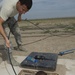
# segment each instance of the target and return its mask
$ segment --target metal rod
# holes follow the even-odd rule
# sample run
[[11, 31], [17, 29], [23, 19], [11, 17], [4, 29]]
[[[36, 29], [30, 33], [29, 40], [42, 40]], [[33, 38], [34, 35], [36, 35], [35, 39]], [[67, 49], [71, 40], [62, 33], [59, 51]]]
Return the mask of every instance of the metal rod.
[[73, 53], [74, 53], [75, 49], [69, 49], [71, 50], [67, 50], [59, 52], [58, 56], [59, 55], [61, 55], [61, 56], [66, 54]]

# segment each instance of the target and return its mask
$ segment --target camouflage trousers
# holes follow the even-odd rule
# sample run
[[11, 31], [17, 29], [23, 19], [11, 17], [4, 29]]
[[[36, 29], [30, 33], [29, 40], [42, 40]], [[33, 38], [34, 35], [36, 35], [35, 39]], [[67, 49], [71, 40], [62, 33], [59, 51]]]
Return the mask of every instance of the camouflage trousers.
[[10, 36], [9, 33], [10, 31], [14, 36], [15, 40], [18, 46], [22, 44], [21, 37], [20, 29], [18, 24], [15, 18], [14, 17], [10, 17], [12, 18], [8, 18], [3, 24], [3, 27], [5, 32], [8, 38]]

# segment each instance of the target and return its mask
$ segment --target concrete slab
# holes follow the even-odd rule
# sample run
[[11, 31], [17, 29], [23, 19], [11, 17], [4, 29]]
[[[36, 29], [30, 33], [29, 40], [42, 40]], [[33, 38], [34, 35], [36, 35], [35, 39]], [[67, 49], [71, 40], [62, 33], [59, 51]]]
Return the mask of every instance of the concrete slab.
[[[61, 65], [65, 66], [66, 70], [65, 68], [66, 72], [65, 70], [65, 75], [75, 75], [75, 60], [69, 59], [58, 59], [57, 64], [57, 65]], [[3, 61], [0, 65], [0, 75], [15, 75], [10, 64], [9, 64], [5, 61]], [[25, 56], [14, 56], [14, 57], [20, 64], [25, 58]], [[19, 66], [14, 66], [16, 73], [19, 74], [21, 70], [24, 70], [24, 68], [20, 68]], [[62, 73], [64, 70], [63, 71], [60, 70]], [[59, 67], [58, 66], [58, 68], [59, 68]], [[62, 67], [61, 68], [62, 70]]]
[[[43, 70], [45, 72], [49, 75], [66, 75], [66, 67], [63, 65], [61, 65], [57, 64], [57, 67], [55, 71], [51, 71]], [[21, 70], [19, 74], [20, 75], [25, 75], [27, 73], [31, 73], [28, 75], [34, 75], [39, 71], [41, 70], [33, 69], [29, 69], [25, 68]]]

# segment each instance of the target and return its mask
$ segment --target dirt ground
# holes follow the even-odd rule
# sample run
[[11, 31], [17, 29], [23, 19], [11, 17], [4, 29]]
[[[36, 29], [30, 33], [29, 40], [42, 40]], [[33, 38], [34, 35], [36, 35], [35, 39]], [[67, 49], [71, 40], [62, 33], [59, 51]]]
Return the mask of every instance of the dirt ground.
[[[21, 32], [22, 37], [23, 45], [27, 51], [27, 52], [20, 51], [14, 50], [13, 51], [13, 55], [26, 56], [30, 54], [32, 52], [40, 52], [53, 53], [57, 53], [57, 54], [61, 51], [75, 49], [75, 18], [69, 18], [65, 19], [54, 19], [40, 20], [24, 21], [18, 22], [19, 26], [20, 26]], [[4, 45], [3, 47], [4, 41], [3, 39], [0, 34], [0, 57], [1, 57], [5, 58], [2, 56], [6, 56], [4, 54]], [[75, 50], [74, 53], [67, 54], [63, 56], [59, 56], [59, 58], [70, 59], [75, 59]], [[13, 35], [11, 33], [11, 37], [10, 40], [11, 40], [14, 47], [17, 46]]]

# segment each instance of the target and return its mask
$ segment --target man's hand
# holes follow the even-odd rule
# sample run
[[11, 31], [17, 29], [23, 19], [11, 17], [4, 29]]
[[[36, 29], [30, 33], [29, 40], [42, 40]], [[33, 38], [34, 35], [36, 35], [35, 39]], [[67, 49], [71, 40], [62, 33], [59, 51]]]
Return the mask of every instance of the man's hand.
[[8, 48], [10, 47], [10, 42], [7, 38], [5, 41], [7, 49]]

